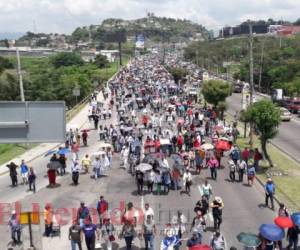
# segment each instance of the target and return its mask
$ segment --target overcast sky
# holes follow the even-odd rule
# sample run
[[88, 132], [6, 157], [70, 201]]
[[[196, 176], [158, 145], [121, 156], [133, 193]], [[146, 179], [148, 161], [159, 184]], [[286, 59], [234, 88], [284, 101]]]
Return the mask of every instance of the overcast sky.
[[73, 31], [76, 27], [93, 24], [100, 24], [102, 20], [111, 17], [116, 18], [133, 19], [146, 16], [146, 12], [153, 12], [158, 16], [163, 16], [177, 18], [186, 18], [215, 30], [225, 25], [233, 25], [245, 20], [250, 19], [256, 20], [269, 18], [290, 20], [293, 21], [300, 17], [300, 0], [18, 0], [14, 1], [10, 0], [0, 0], [0, 32], [17, 32], [34, 31], [34, 21], [37, 32], [46, 32], [69, 33]]

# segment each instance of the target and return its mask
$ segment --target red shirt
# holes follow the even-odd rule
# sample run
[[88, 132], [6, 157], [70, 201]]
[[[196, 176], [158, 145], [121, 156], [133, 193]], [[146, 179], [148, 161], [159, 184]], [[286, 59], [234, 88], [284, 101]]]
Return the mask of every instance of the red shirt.
[[250, 151], [248, 150], [244, 150], [242, 153], [242, 157], [244, 160], [248, 160], [248, 159], [250, 155]]
[[183, 143], [183, 137], [182, 136], [178, 136], [177, 140], [177, 144], [180, 145], [184, 144]]

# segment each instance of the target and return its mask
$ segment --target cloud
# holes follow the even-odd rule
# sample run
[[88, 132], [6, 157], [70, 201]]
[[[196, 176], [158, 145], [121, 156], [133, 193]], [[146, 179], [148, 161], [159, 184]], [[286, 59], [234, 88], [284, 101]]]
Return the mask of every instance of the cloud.
[[133, 19], [145, 16], [147, 12], [153, 12], [158, 16], [163, 16], [177, 18], [186, 18], [203, 25], [211, 29], [217, 29], [227, 24], [232, 25], [237, 24], [247, 19], [265, 19], [269, 18], [290, 20], [293, 21], [297, 19], [300, 12], [300, 5], [299, 0], [215, 0], [111, 0], [22, 0], [14, 1], [0, 0], [0, 31], [22, 31], [33, 30], [33, 20], [36, 23], [37, 31], [42, 32], [64, 32], [69, 33], [73, 31], [76, 27], [93, 24], [100, 24], [103, 19], [112, 17], [117, 18]]

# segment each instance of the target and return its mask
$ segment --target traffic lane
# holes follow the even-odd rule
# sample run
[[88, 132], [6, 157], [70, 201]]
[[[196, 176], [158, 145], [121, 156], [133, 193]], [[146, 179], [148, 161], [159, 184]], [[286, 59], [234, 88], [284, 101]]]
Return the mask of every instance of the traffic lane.
[[[279, 127], [279, 131], [278, 135], [272, 140], [273, 144], [285, 152], [290, 155], [295, 159], [299, 161], [300, 161], [300, 122], [294, 118], [289, 122], [281, 122], [280, 126]], [[239, 94], [233, 94], [233, 95], [227, 98], [228, 108], [228, 112], [232, 115], [234, 115], [236, 111], [239, 111], [241, 107], [241, 95]]]
[[299, 123], [294, 121], [289, 121], [291, 122], [282, 122], [279, 128], [279, 132], [277, 135], [272, 141], [277, 147], [291, 156], [295, 159], [300, 162], [300, 125]]
[[[269, 209], [264, 207], [264, 191], [260, 184], [256, 182], [253, 187], [249, 187], [247, 184], [246, 176], [244, 176], [244, 183], [233, 183], [229, 181], [229, 171], [228, 167], [218, 171], [218, 181], [209, 180], [214, 189], [214, 195], [221, 196], [225, 204], [223, 218], [224, 221], [221, 227], [224, 234], [227, 240], [228, 246], [239, 246], [236, 236], [241, 232], [248, 232], [257, 233], [259, 226], [263, 223], [272, 223], [276, 213]], [[207, 170], [206, 177], [209, 174]]]

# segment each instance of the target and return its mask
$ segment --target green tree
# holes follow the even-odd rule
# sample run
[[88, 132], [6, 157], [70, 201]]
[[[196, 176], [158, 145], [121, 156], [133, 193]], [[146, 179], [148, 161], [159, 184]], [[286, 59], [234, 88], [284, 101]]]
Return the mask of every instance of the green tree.
[[182, 68], [173, 68], [167, 67], [167, 69], [172, 76], [173, 76], [175, 83], [177, 83], [188, 74], [187, 70], [186, 70]]
[[206, 101], [207, 102], [214, 105], [215, 108], [217, 108], [218, 104], [222, 102], [225, 102], [226, 98], [231, 94], [231, 85], [227, 82], [219, 80], [209, 80], [203, 84], [202, 91], [203, 96]]
[[84, 64], [84, 62], [80, 56], [79, 54], [75, 53], [66, 52], [62, 52], [57, 54], [52, 57], [51, 58], [51, 62], [55, 68], [58, 68], [64, 66], [71, 66], [75, 65], [80, 66]]
[[98, 54], [95, 58], [94, 64], [98, 67], [100, 68], [104, 68], [108, 66], [109, 64], [109, 63], [106, 56], [101, 54]]
[[280, 116], [280, 110], [272, 101], [268, 100], [261, 100], [249, 106], [246, 112], [246, 119], [254, 124], [259, 133], [262, 151], [265, 158], [269, 163], [270, 166], [273, 167], [273, 163], [267, 151], [267, 144], [269, 140], [275, 137], [278, 132], [278, 127], [281, 121]]

